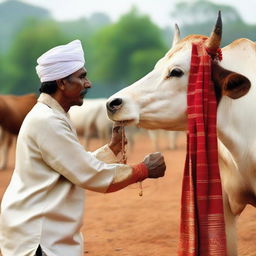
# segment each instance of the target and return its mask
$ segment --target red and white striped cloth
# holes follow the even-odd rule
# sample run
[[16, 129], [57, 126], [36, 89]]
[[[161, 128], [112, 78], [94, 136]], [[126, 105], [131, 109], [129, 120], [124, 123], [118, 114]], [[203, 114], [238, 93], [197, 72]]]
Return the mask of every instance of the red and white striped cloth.
[[213, 82], [211, 79], [211, 58], [207, 53], [204, 42], [192, 45], [192, 51], [190, 75], [189, 80], [187, 101], [188, 109], [188, 120], [187, 153], [183, 181], [180, 231], [179, 256], [226, 256], [226, 241], [224, 219], [222, 193], [218, 162], [217, 135], [216, 134], [216, 114], [217, 106]]

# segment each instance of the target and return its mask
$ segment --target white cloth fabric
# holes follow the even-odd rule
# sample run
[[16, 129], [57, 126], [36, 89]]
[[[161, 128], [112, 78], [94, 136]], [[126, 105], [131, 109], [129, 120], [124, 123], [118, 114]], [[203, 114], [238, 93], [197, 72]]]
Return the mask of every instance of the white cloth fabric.
[[84, 189], [101, 192], [105, 192], [111, 183], [121, 176], [126, 179], [132, 175], [132, 168], [126, 165], [118, 164], [107, 164], [97, 159], [112, 163], [118, 160], [107, 145], [92, 153], [86, 152], [79, 142], [75, 131], [66, 113], [58, 103], [50, 96], [46, 94], [41, 94], [37, 103], [24, 120], [17, 140], [16, 157], [16, 166], [10, 183], [4, 195], [1, 206], [0, 229], [0, 248], [3, 256], [30, 256], [34, 255], [39, 244], [47, 256], [83, 256], [83, 240], [79, 230], [82, 224], [84, 207]]
[[37, 60], [38, 65], [36, 67], [36, 71], [39, 77], [41, 82], [54, 81], [66, 77], [71, 74], [75, 72], [84, 66], [85, 62], [84, 57], [84, 52], [80, 40], [75, 40], [65, 45], [56, 46], [43, 54]]

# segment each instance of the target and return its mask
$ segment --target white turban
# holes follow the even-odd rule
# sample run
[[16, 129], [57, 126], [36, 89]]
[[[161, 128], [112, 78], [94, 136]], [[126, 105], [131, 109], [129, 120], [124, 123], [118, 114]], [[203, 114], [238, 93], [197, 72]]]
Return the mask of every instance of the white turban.
[[83, 67], [85, 62], [84, 58], [84, 54], [82, 46], [80, 40], [75, 40], [65, 45], [61, 45], [53, 48], [46, 52], [37, 59], [38, 64], [36, 67], [36, 71], [41, 82], [53, 81], [59, 79], [61, 79], [70, 75], [78, 70]]

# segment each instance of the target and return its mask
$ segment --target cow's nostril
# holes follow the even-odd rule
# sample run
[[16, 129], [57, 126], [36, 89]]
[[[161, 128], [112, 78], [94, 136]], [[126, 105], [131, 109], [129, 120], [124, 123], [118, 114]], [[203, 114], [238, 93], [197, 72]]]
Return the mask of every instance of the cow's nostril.
[[111, 112], [112, 113], [116, 112], [117, 110], [121, 108], [122, 104], [122, 102], [123, 102], [121, 98], [116, 98], [111, 101], [107, 103], [107, 110]]

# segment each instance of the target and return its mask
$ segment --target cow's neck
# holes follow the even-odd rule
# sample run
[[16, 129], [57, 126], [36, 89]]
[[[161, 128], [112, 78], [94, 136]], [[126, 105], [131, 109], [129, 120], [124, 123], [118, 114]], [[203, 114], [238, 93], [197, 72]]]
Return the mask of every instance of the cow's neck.
[[227, 97], [223, 97], [219, 104], [218, 108], [217, 119], [218, 135], [221, 140], [228, 149], [232, 154], [238, 165], [254, 165], [256, 161], [254, 160], [255, 150], [256, 136], [255, 130], [256, 124], [256, 106], [255, 102], [256, 97], [254, 91], [253, 93], [254, 87], [251, 92], [247, 95], [242, 98], [237, 100], [233, 100]]
[[224, 96], [219, 103], [217, 116], [218, 120], [217, 126], [218, 128], [219, 137], [232, 154], [237, 163], [243, 165], [246, 169], [246, 165], [250, 165], [252, 170], [253, 166], [256, 166], [255, 154], [256, 148], [256, 135], [255, 131], [256, 123], [256, 88], [255, 66], [252, 64], [255, 63], [255, 51], [254, 42], [244, 39], [239, 40], [233, 43], [233, 44], [222, 49], [223, 55], [223, 59], [220, 64], [224, 68], [241, 74], [247, 77], [251, 83], [251, 87], [248, 93], [244, 96], [238, 99], [234, 100]]

